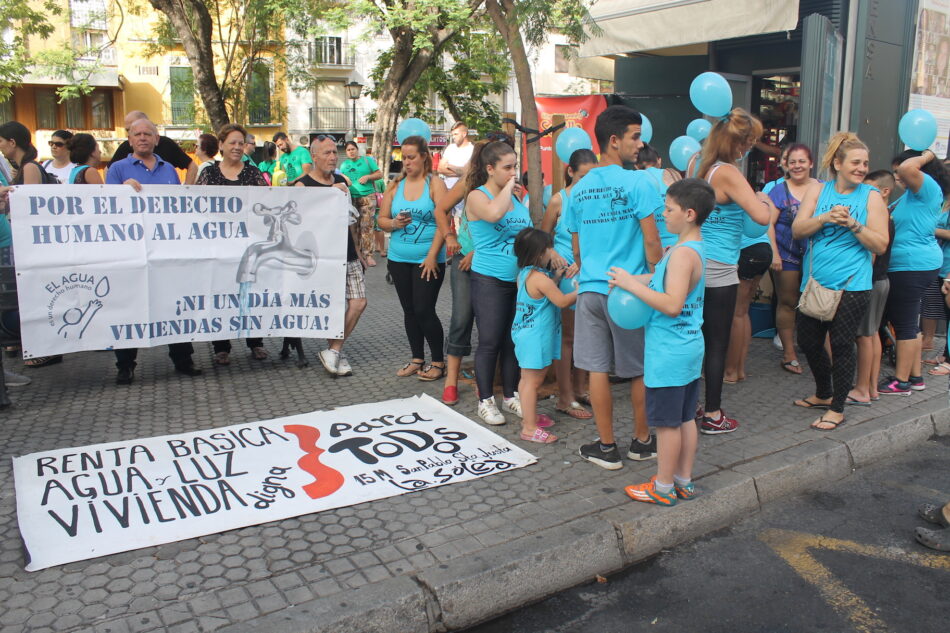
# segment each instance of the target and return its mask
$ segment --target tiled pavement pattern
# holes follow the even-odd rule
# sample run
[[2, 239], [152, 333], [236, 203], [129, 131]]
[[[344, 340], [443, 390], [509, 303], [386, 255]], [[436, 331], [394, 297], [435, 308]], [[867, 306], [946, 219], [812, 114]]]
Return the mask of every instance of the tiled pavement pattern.
[[[122, 633], [133, 631], [210, 631], [365, 584], [412, 573], [557, 524], [627, 503], [621, 487], [652, 475], [654, 463], [625, 462], [624, 470], [611, 473], [581, 461], [575, 453], [579, 444], [594, 437], [593, 424], [554, 415], [562, 442], [549, 446], [527, 446], [540, 460], [533, 466], [476, 480], [320, 513], [27, 573], [17, 526], [10, 457], [37, 451], [190, 431], [426, 392], [438, 398], [442, 385], [393, 376], [409, 354], [395, 292], [384, 281], [384, 265], [369, 271], [369, 306], [347, 351], [356, 374], [332, 380], [314, 357], [323, 344], [315, 339], [304, 343], [312, 366], [302, 370], [276, 358], [276, 341], [267, 342], [272, 357], [263, 363], [250, 360], [242, 343], [237, 342], [230, 367], [211, 367], [211, 344], [199, 344], [195, 359], [206, 374], [193, 379], [175, 376], [163, 348], [142, 351], [133, 387], [116, 387], [111, 353], [86, 353], [67, 356], [64, 364], [26, 372], [35, 380], [30, 387], [11, 390], [16, 406], [0, 413], [6, 440], [0, 467], [0, 525], [6, 538], [0, 543], [0, 631], [87, 631]], [[790, 406], [793, 399], [813, 393], [810, 376], [796, 377], [779, 369], [780, 356], [767, 340], [754, 340], [749, 365], [750, 378], [739, 386], [725, 386], [724, 407], [742, 423], [736, 434], [701, 438], [698, 477], [816, 438], [806, 426], [817, 414]], [[918, 405], [931, 408], [946, 395], [946, 379], [928, 379], [928, 391], [883, 400], [870, 408], [848, 408], [848, 426]], [[618, 438], [629, 436], [629, 403], [626, 384], [616, 386]], [[475, 419], [475, 399], [470, 386], [464, 385], [459, 411]], [[510, 417], [508, 425], [493, 430], [516, 442], [519, 425]], [[449, 288], [446, 280], [439, 309], [448, 326]], [[551, 400], [542, 406], [554, 414]]]

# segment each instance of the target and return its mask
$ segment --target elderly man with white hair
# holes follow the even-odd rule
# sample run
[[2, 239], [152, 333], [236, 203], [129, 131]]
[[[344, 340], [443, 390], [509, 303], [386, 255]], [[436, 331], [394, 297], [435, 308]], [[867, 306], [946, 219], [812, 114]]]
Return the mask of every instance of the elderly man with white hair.
[[[132, 154], [112, 165], [107, 173], [106, 184], [126, 184], [131, 186], [137, 191], [141, 191], [142, 185], [163, 184], [181, 184], [177, 172], [174, 167], [154, 152], [160, 138], [156, 127], [149, 119], [141, 118], [132, 122], [129, 128], [129, 138]], [[195, 376], [201, 374], [201, 370], [195, 367], [192, 360], [193, 348], [191, 342], [169, 344], [169, 355], [174, 364], [176, 372], [188, 376]], [[119, 349], [115, 350], [118, 372], [116, 384], [127, 385], [132, 383], [136, 364], [137, 349]]]
[[[198, 172], [198, 165], [181, 148], [175, 141], [165, 136], [159, 136], [155, 152], [174, 167], [186, 171], [184, 184], [195, 184]], [[114, 153], [110, 164], [110, 168], [114, 165], [128, 156], [132, 153], [131, 142], [127, 140], [122, 142]], [[125, 131], [129, 134], [132, 123], [139, 120], [148, 118], [144, 112], [133, 110], [127, 114], [124, 120]]]

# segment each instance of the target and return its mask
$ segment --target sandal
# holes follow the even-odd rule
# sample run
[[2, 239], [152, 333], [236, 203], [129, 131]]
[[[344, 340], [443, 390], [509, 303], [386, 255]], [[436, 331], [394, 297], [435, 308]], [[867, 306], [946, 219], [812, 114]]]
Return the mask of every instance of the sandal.
[[25, 366], [32, 368], [38, 368], [57, 364], [63, 361], [63, 355], [53, 355], [49, 356], [45, 356], [28, 359], [24, 361]]
[[225, 366], [230, 364], [229, 352], [222, 351], [214, 354], [214, 360], [215, 364]]
[[545, 414], [538, 414], [536, 417], [536, 427], [545, 429], [554, 425], [554, 420]]
[[[817, 420], [810, 425], [810, 428], [821, 431], [832, 431], [836, 429], [846, 421], [843, 419], [836, 421], [827, 419], [822, 416]], [[829, 428], [823, 428], [816, 425], [820, 424], [828, 424], [833, 425]]]
[[568, 406], [564, 407], [555, 406], [556, 411], [563, 413], [575, 419], [580, 419], [584, 420], [592, 418], [593, 414], [582, 406], [577, 400], [571, 402]]
[[[424, 366], [422, 370], [417, 371], [417, 377], [420, 381], [429, 382], [442, 379], [446, 373], [446, 368], [445, 364], [438, 366], [431, 363]], [[437, 370], [437, 374], [434, 375], [430, 372]]]
[[942, 362], [932, 369], [928, 370], [928, 375], [939, 376], [945, 376], [950, 375], [950, 363], [946, 362]]
[[852, 397], [848, 396], [845, 402], [846, 405], [857, 406], [871, 406], [871, 401], [862, 401]]
[[828, 409], [831, 404], [815, 402], [806, 397], [805, 399], [797, 400], [792, 403], [797, 406], [809, 409]]
[[557, 436], [548, 432], [541, 428], [537, 428], [533, 434], [530, 434], [522, 432], [520, 435], [520, 439], [524, 441], [543, 444], [549, 444], [557, 441]]
[[417, 374], [424, 364], [424, 361], [415, 361], [413, 360], [407, 363], [395, 374], [399, 377], [406, 377]]
[[918, 515], [928, 522], [946, 527], [950, 527], [950, 523], [944, 517], [942, 510], [943, 506], [939, 506], [932, 504], [924, 504], [918, 507]]
[[574, 397], [576, 397], [576, 401], [583, 405], [592, 406], [589, 393], [584, 394], [578, 394]]
[[266, 349], [262, 346], [258, 346], [251, 349], [252, 357], [256, 360], [264, 360], [268, 358], [268, 354]]
[[802, 375], [802, 370], [799, 362], [796, 358], [790, 361], [786, 361], [782, 363], [782, 368], [790, 373], [797, 375]]

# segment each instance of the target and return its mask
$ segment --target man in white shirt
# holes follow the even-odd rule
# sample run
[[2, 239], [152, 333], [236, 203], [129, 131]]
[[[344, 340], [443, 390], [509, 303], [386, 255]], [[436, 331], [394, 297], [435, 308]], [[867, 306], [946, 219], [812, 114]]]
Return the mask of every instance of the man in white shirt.
[[[445, 182], [447, 189], [451, 189], [464, 174], [473, 152], [474, 146], [468, 139], [468, 128], [464, 122], [458, 121], [451, 127], [451, 134], [452, 142], [445, 149], [439, 163], [438, 172]], [[460, 213], [461, 202], [456, 208], [455, 215]]]

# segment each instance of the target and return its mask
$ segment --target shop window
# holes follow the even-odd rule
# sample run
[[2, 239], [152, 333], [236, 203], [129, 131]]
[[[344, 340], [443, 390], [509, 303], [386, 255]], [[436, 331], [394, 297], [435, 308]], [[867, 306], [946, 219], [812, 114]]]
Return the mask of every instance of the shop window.
[[66, 128], [71, 129], [81, 129], [85, 127], [85, 118], [82, 98], [75, 98], [64, 101], [66, 117]]
[[565, 73], [569, 72], [569, 58], [568, 51], [569, 47], [565, 45], [555, 45], [554, 49], [555, 73]]
[[250, 124], [262, 124], [271, 122], [271, 101], [270, 68], [266, 63], [257, 63], [252, 71], [249, 90], [247, 95], [249, 120]]
[[114, 128], [112, 94], [107, 91], [95, 91], [89, 97], [91, 117], [91, 129], [110, 129]]
[[195, 119], [195, 92], [193, 71], [191, 67], [170, 67], [170, 73], [171, 103], [172, 125], [187, 125], [193, 123]]
[[42, 89], [35, 92], [36, 107], [37, 125], [37, 129], [44, 129], [55, 130], [59, 127], [57, 115], [57, 99], [54, 91]]
[[0, 121], [5, 122], [15, 120], [14, 113], [13, 102], [12, 98], [7, 98], [6, 100], [0, 103]]

